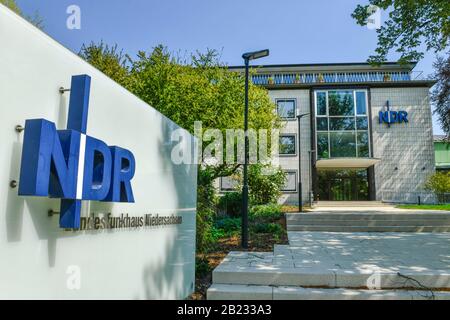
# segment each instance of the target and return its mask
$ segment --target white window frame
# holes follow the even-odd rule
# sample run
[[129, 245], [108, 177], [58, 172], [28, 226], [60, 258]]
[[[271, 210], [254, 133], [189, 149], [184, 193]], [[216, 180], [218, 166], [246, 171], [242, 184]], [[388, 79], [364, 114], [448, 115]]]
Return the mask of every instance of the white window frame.
[[295, 176], [295, 190], [284, 189], [284, 185], [283, 187], [280, 191], [283, 193], [287, 194], [292, 193], [297, 193], [298, 191], [297, 187], [298, 185], [298, 170], [284, 169], [286, 170], [284, 170], [287, 175], [290, 174], [294, 174]]
[[[275, 99], [276, 109], [276, 113], [282, 120], [287, 121], [295, 121], [297, 118], [297, 99], [295, 98], [277, 98]], [[281, 101], [293, 101], [294, 103], [294, 117], [281, 117], [279, 113], [279, 109], [278, 102], [280, 102]]]
[[[279, 150], [278, 151], [278, 155], [281, 157], [296, 157], [298, 154], [298, 143], [297, 134], [293, 133], [283, 133], [279, 135], [279, 139], [281, 140], [282, 137], [294, 137], [294, 151], [296, 151], [292, 154], [284, 154], [280, 153], [280, 150]], [[281, 145], [280, 141], [279, 140], [279, 145], [280, 147]], [[281, 148], [279, 147], [279, 149]]]
[[[333, 158], [331, 153], [330, 122], [330, 118], [341, 118], [346, 116], [329, 116], [329, 91], [352, 91], [353, 95], [354, 105], [353, 113], [355, 130], [349, 130], [331, 131], [336, 133], [349, 132], [355, 132], [356, 159], [359, 157], [358, 150], [358, 132], [367, 132], [369, 136], [368, 138], [369, 154], [369, 158], [372, 153], [370, 140], [371, 120], [369, 116], [370, 114], [369, 110], [368, 91], [367, 89], [344, 89], [336, 88], [338, 89], [316, 90], [314, 92], [314, 100], [315, 120], [314, 127], [316, 128], [315, 133], [315, 147], [318, 151], [317, 138], [317, 133], [327, 133], [328, 137], [328, 152], [330, 156], [329, 160]], [[366, 117], [368, 124], [367, 130], [357, 130], [357, 118], [360, 117], [361, 118], [365, 116], [361, 115], [357, 115], [357, 106], [356, 93], [358, 92], [365, 92], [366, 112], [365, 118]], [[326, 115], [318, 115], [317, 111], [318, 103], [317, 94], [325, 91], [326, 95]], [[328, 131], [321, 130], [317, 130], [317, 118], [327, 118]]]

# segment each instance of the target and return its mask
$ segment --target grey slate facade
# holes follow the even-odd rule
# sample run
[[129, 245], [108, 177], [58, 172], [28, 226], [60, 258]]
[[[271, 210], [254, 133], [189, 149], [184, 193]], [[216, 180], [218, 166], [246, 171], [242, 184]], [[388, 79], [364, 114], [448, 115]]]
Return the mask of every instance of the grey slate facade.
[[[435, 81], [422, 79], [414, 69], [415, 65], [399, 65], [395, 63], [387, 63], [378, 67], [373, 67], [365, 63], [345, 63], [341, 64], [273, 65], [255, 67], [257, 72], [252, 77], [253, 82], [266, 88], [274, 102], [289, 100], [295, 101], [295, 114], [311, 113], [301, 120], [301, 142], [300, 159], [298, 149], [298, 121], [294, 117], [285, 121], [281, 135], [295, 136], [296, 154], [280, 155], [278, 164], [291, 175], [289, 186], [280, 199], [281, 203], [298, 204], [298, 181], [299, 161], [301, 159], [302, 195], [303, 202], [307, 203], [311, 200], [361, 200], [364, 195], [370, 200], [411, 203], [417, 202], [419, 196], [422, 202], [432, 202], [433, 198], [423, 187], [429, 176], [435, 172], [432, 120], [432, 115], [429, 99], [429, 90]], [[331, 148], [339, 148], [340, 142], [336, 137], [340, 132], [328, 125], [329, 153], [322, 153], [323, 146], [318, 144], [317, 109], [316, 92], [327, 91], [327, 117], [332, 104], [330, 94], [334, 96], [340, 92], [366, 92], [367, 101], [364, 106], [367, 110], [368, 127], [363, 135], [368, 146], [363, 153], [356, 150], [356, 156], [344, 157], [340, 156]], [[406, 111], [408, 115], [408, 123], [380, 123], [379, 112], [387, 110], [387, 102], [391, 111]], [[342, 136], [355, 137], [355, 148], [359, 151], [358, 110], [353, 116], [336, 118], [347, 120], [355, 119], [354, 135], [349, 131]], [[242, 67], [230, 67], [231, 71], [242, 72]], [[356, 98], [354, 94], [354, 109], [358, 109]], [[335, 121], [333, 115], [329, 115], [328, 122]], [[342, 173], [358, 172], [347, 177]]]

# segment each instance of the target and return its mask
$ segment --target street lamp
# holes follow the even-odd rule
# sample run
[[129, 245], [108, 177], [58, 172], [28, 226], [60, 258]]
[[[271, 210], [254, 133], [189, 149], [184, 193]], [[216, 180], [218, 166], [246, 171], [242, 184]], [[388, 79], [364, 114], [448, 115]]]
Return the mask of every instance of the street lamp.
[[297, 116], [298, 120], [298, 151], [299, 161], [298, 188], [299, 211], [299, 212], [303, 212], [302, 195], [302, 187], [301, 160], [301, 119], [306, 116], [310, 114], [311, 113], [306, 113], [302, 114], [298, 114]]
[[252, 52], [244, 53], [242, 57], [245, 63], [245, 103], [244, 120], [245, 142], [244, 170], [243, 176], [242, 203], [242, 233], [241, 237], [242, 243], [242, 247], [246, 249], [248, 248], [248, 161], [249, 157], [248, 142], [248, 105], [249, 75], [249, 61], [265, 57], [269, 55], [269, 50], [269, 49]]
[[313, 154], [317, 151], [313, 150], [309, 150], [309, 191], [310, 189], [309, 196], [309, 204], [311, 208], [312, 206], [313, 197], [312, 184], [312, 154]]

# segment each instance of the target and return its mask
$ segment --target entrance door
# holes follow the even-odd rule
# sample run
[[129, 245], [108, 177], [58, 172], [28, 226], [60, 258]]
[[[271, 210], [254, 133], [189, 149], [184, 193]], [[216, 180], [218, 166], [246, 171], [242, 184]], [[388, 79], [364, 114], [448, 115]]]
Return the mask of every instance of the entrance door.
[[367, 170], [365, 169], [357, 169], [335, 170], [324, 169], [318, 171], [319, 200], [328, 201], [365, 201], [369, 200], [369, 190]]

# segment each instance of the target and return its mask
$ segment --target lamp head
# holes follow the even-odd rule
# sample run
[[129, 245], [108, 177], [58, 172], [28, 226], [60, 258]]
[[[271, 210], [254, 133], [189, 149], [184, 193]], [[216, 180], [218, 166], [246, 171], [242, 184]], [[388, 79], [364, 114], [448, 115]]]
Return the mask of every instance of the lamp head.
[[310, 115], [310, 113], [302, 113], [304, 114], [299, 114], [298, 113], [297, 118], [301, 118], [300, 119], [308, 115]]
[[245, 60], [254, 60], [265, 57], [269, 55], [269, 49], [265, 49], [265, 50], [256, 51], [252, 52], [248, 52], [243, 54], [242, 57]]

